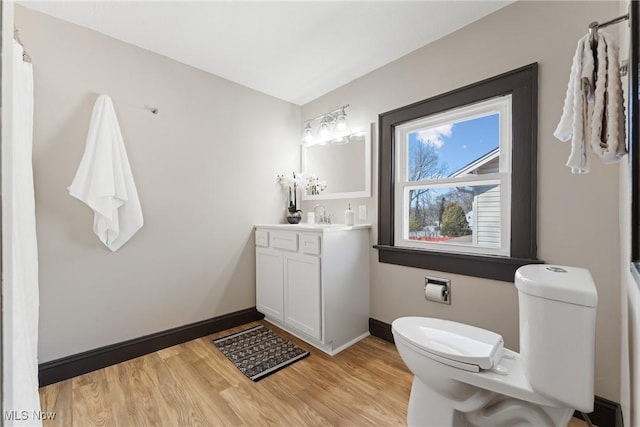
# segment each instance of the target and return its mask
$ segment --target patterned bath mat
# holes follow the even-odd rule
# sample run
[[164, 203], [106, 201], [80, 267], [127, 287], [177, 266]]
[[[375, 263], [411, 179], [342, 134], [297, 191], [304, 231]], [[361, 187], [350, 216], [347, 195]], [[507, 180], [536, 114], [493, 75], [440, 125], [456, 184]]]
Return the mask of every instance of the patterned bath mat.
[[213, 340], [214, 345], [244, 374], [253, 381], [257, 381], [311, 354], [302, 349], [264, 326], [260, 325], [225, 337]]

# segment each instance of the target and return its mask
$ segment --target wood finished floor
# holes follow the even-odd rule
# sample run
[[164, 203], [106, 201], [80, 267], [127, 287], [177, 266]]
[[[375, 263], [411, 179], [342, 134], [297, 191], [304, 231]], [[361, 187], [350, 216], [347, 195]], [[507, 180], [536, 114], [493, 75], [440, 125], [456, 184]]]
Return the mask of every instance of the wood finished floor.
[[[162, 427], [233, 426], [406, 426], [406, 410], [412, 378], [393, 345], [375, 337], [369, 337], [335, 356], [331, 357], [268, 323], [261, 321], [224, 331], [45, 387], [40, 389], [42, 411], [57, 413], [54, 421], [45, 421], [44, 426], [147, 426]], [[216, 349], [210, 340], [263, 323], [312, 353], [310, 356], [256, 383], [248, 379]], [[574, 418], [569, 427], [581, 427], [587, 424]]]

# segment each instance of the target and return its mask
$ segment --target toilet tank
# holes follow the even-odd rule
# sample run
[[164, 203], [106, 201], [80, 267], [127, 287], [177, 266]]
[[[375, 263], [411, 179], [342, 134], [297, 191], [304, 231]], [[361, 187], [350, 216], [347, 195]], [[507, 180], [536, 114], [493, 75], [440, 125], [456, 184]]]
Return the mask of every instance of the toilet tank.
[[532, 388], [539, 393], [555, 401], [560, 405], [584, 412], [593, 411], [594, 388], [595, 329], [597, 298], [597, 290], [590, 272], [582, 268], [538, 264], [520, 267], [516, 272], [515, 283], [518, 290], [520, 337], [520, 352], [524, 365], [525, 373]]

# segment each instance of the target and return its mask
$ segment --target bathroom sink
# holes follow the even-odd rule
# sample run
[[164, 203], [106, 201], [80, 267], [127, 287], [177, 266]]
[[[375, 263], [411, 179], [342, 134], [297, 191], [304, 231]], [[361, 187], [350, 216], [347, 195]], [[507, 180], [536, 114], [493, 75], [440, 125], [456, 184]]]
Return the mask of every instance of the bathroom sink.
[[364, 228], [371, 228], [370, 224], [357, 224], [353, 225], [339, 224], [317, 224], [299, 223], [299, 224], [291, 226], [301, 230], [321, 230], [325, 231], [344, 230], [352, 230]]
[[323, 230], [329, 231], [338, 230], [350, 230], [366, 228], [370, 228], [372, 226], [369, 224], [358, 224], [351, 226], [344, 224], [316, 224], [301, 223], [297, 224], [270, 224], [272, 225], [264, 224], [257, 226], [268, 228], [281, 229], [300, 230], [302, 231], [307, 230], [311, 231], [312, 230], [318, 231]]

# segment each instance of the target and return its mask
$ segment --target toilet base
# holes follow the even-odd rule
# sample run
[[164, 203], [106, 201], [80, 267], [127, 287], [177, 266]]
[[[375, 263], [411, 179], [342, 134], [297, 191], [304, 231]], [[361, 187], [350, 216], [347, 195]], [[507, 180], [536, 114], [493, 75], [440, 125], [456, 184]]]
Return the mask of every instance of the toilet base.
[[407, 414], [407, 424], [409, 427], [430, 426], [436, 426], [441, 427], [446, 426], [467, 427], [468, 424], [462, 413], [452, 408], [449, 400], [443, 397], [426, 386], [414, 375]]
[[574, 413], [573, 409], [537, 405], [521, 400], [478, 389], [478, 393], [464, 399], [455, 401], [445, 397], [431, 389], [416, 377], [414, 378], [409, 401], [407, 420], [408, 426], [441, 427], [449, 426], [456, 427], [566, 427]]

